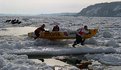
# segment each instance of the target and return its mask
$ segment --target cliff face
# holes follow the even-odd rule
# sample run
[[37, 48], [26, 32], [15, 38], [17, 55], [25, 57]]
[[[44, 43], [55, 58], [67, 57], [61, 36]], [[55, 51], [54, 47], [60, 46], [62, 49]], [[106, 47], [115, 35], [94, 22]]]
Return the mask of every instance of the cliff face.
[[121, 17], [121, 2], [113, 2], [109, 3], [102, 3], [89, 6], [86, 8], [82, 9], [82, 11], [78, 13], [78, 15], [85, 16], [98, 17]]

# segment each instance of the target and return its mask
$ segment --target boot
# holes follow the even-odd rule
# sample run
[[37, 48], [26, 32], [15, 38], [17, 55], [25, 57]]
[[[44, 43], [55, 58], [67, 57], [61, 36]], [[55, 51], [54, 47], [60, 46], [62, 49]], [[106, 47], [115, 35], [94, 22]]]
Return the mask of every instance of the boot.
[[71, 45], [75, 48], [75, 46], [76, 44]]

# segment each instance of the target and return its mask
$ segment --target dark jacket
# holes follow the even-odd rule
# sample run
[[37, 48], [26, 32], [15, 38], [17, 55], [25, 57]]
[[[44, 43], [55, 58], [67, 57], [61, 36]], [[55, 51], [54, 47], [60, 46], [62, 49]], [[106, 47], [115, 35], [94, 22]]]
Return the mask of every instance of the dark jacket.
[[52, 31], [59, 31], [59, 26], [54, 26]]
[[44, 31], [46, 30], [42, 27], [38, 27], [40, 28], [37, 28], [34, 32], [37, 37], [39, 37], [39, 33], [42, 31]]

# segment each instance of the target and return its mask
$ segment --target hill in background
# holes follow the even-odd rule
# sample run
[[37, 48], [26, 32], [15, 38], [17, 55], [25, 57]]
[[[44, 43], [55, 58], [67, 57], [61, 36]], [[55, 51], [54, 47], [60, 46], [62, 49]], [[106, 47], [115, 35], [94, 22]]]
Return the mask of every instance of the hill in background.
[[78, 15], [83, 16], [97, 17], [121, 17], [121, 2], [113, 2], [109, 3], [101, 3], [89, 6], [86, 8], [82, 9], [82, 11], [78, 13]]

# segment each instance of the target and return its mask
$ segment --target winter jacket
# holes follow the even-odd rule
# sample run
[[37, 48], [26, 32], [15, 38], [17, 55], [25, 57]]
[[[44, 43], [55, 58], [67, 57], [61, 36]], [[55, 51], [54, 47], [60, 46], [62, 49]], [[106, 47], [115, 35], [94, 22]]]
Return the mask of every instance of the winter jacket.
[[90, 33], [88, 32], [90, 31], [83, 29], [85, 28], [81, 28], [77, 29], [77, 30], [76, 34], [82, 37], [86, 34]]

